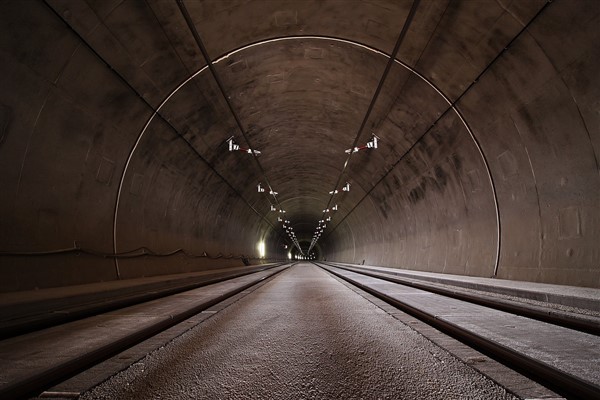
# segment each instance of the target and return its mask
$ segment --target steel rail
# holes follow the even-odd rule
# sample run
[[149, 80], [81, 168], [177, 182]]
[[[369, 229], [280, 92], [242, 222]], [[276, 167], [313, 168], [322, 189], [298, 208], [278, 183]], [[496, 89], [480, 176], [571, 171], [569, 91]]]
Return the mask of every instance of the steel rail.
[[[159, 283], [142, 285], [122, 295], [116, 294], [116, 290], [105, 292], [105, 297], [98, 298], [96, 293], [80, 296], [79, 302], [76, 297], [69, 301], [69, 306], [65, 308], [60, 306], [44, 310], [36, 310], [35, 305], [27, 315], [17, 318], [13, 317], [8, 318], [3, 310], [8, 307], [0, 307], [0, 340], [28, 333], [77, 320], [161, 298], [194, 289], [278, 267], [289, 263], [283, 262], [250, 269], [240, 272], [213, 274], [195, 278], [186, 279], [187, 283], [179, 282], [173, 282], [162, 285]], [[11, 310], [18, 306], [10, 305]], [[94, 300], [89, 299], [93, 296]]]
[[525, 304], [514, 301], [496, 298], [492, 298], [481, 295], [467, 293], [463, 291], [448, 289], [431, 284], [419, 282], [415, 282], [414, 279], [394, 277], [381, 273], [373, 272], [358, 268], [349, 267], [327, 262], [322, 264], [395, 283], [426, 291], [494, 309], [507, 312], [536, 320], [595, 335], [600, 337], [600, 322], [589, 319], [578, 318], [579, 314], [550, 310], [543, 307]]
[[423, 311], [416, 307], [409, 305], [379, 291], [332, 270], [331, 266], [314, 262], [312, 263], [327, 271], [333, 275], [403, 311], [417, 318], [431, 326], [501, 362], [524, 375], [529, 377], [555, 391], [570, 398], [585, 399], [600, 398], [600, 386], [583, 380], [573, 375], [566, 373], [540, 361], [464, 329], [457, 325], [440, 319], [435, 316]]
[[124, 336], [110, 343], [91, 349], [85, 353], [73, 358], [57, 362], [53, 367], [40, 371], [33, 372], [27, 377], [0, 385], [0, 399], [24, 399], [38, 395], [45, 390], [82, 372], [101, 362], [106, 360], [130, 348], [159, 333], [180, 323], [196, 314], [248, 289], [253, 286], [273, 277], [290, 267], [285, 267], [280, 270], [231, 290], [214, 298], [170, 316], [156, 323]]

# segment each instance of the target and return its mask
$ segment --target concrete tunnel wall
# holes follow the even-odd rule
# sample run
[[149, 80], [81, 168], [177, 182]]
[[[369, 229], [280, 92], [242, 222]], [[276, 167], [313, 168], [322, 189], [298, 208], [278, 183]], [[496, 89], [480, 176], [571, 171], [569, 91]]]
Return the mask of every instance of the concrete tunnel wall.
[[[247, 2], [187, 1], [183, 2], [223, 82], [226, 94], [245, 130], [243, 137], [175, 1], [4, 1], [0, 6], [0, 180], [4, 195], [0, 196], [0, 291], [10, 291], [243, 265], [242, 257], [254, 263], [286, 258], [291, 244], [270, 206], [283, 207], [299, 239], [309, 241], [327, 203], [340, 206], [317, 246], [326, 260], [390, 266], [410, 269], [583, 286], [600, 287], [599, 76], [599, 5], [593, 1], [421, 1], [358, 143], [367, 142], [374, 131], [381, 139], [379, 149], [353, 154], [342, 177], [353, 189], [329, 199], [359, 128], [411, 6], [412, 1], [352, 2]], [[261, 149], [260, 169], [250, 154], [227, 151], [226, 139], [232, 136], [241, 145]], [[105, 255], [145, 249], [159, 255], [114, 259]], [[277, 200], [255, 189], [266, 178], [278, 195]], [[261, 259], [256, 247], [263, 240], [268, 253]]]

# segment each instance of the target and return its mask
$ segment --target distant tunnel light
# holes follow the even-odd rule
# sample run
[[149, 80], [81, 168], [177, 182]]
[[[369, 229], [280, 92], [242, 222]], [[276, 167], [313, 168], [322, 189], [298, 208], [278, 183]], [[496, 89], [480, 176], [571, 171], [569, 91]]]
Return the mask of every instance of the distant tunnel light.
[[288, 259], [292, 260], [290, 259], [292, 259], [292, 255], [291, 251], [289, 252], [288, 253]]
[[264, 258], [266, 254], [265, 244], [264, 241], [260, 241], [257, 246], [258, 252], [259, 252], [259, 256], [260, 258]]

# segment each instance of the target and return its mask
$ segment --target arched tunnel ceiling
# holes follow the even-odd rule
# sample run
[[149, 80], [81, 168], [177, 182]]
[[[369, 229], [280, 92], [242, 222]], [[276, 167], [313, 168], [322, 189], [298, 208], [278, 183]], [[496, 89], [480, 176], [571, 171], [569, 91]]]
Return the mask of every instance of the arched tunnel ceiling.
[[[199, 136], [207, 129], [212, 133], [210, 150], [200, 148], [200, 153], [218, 156], [213, 165], [251, 202], [256, 203], [260, 213], [265, 209], [254, 190], [255, 184], [267, 179], [273, 189], [279, 193], [278, 201], [285, 204], [292, 226], [314, 220], [313, 230], [329, 202], [329, 189], [333, 190], [347, 157], [343, 151], [352, 145], [387, 62], [386, 52], [390, 52], [405, 21], [412, 1], [373, 4], [365, 3], [356, 12], [348, 11], [343, 2], [335, 2], [323, 10], [318, 4], [298, 4], [281, 2], [233, 5], [210, 2], [191, 2], [184, 5], [207, 49], [225, 86], [225, 92], [242, 124], [242, 128], [250, 143], [245, 143], [234, 123], [215, 130], [215, 115], [228, 115], [213, 85], [214, 78], [206, 68], [184, 95], [175, 94], [160, 111], [170, 121], [177, 121], [179, 132]], [[410, 30], [397, 59], [411, 61], [423, 71], [423, 76], [418, 76], [397, 64], [385, 82], [386, 90], [380, 96], [360, 140], [367, 141], [373, 131], [384, 141], [381, 150], [374, 154], [356, 155], [346, 177], [354, 189], [333, 199], [351, 210], [399, 160], [449, 107], [435, 85], [437, 80], [442, 92], [456, 98], [522, 29], [521, 21], [529, 21], [544, 3], [540, 2], [522, 9], [506, 10], [499, 4], [484, 9], [478, 4], [462, 5], [465, 22], [453, 16], [452, 24], [461, 26], [448, 37], [447, 28], [439, 29], [443, 15], [457, 13], [452, 4], [430, 3], [425, 5], [409, 26]], [[218, 148], [231, 134], [244, 145], [262, 150], [258, 161], [265, 170], [249, 167], [243, 173], [231, 163], [245, 162], [252, 165], [251, 160], [239, 160], [241, 155], [223, 155]], [[468, 63], [455, 63], [455, 55], [433, 50], [444, 45], [454, 51], [477, 43], [479, 49], [467, 59]], [[487, 27], [480, 24], [489, 19], [502, 22]], [[474, 26], [469, 20], [475, 11], [478, 18]], [[263, 25], [251, 16], [257, 12]], [[171, 19], [165, 25], [172, 26], [178, 22]], [[230, 177], [228, 171], [235, 171], [236, 177]], [[304, 236], [313, 229], [298, 232]], [[180, 18], [175, 9], [170, 15]], [[317, 17], [303, 20], [302, 15]], [[276, 225], [275, 215], [268, 218]], [[385, 130], [385, 120], [392, 121]], [[449, 69], [455, 71], [445, 79]], [[430, 71], [422, 66], [433, 65]], [[205, 104], [198, 104], [203, 95]], [[388, 118], [393, 111], [397, 118]]]
[[[266, 176], [273, 189], [279, 193], [278, 202], [286, 204], [287, 217], [297, 223], [319, 220], [347, 158], [344, 150], [352, 145], [385, 67], [389, 53], [393, 47], [412, 2], [364, 3], [353, 13], [341, 2], [334, 2], [324, 9], [319, 5], [278, 2], [245, 3], [233, 5], [217, 2], [184, 2], [225, 86], [225, 92], [240, 120], [250, 143], [246, 143], [223, 102], [208, 68], [182, 87], [161, 107], [160, 112], [243, 196], [276, 225], [276, 214], [268, 214], [267, 204], [254, 189]], [[475, 10], [479, 19], [507, 19], [493, 26], [493, 34], [477, 20], [477, 26], [462, 25], [450, 38], [436, 31], [430, 22], [440, 20], [445, 13], [456, 13], [451, 4], [433, 3], [424, 5], [412, 23], [398, 60], [411, 60], [415, 66], [428, 65], [427, 55], [436, 60], [434, 69], [419, 77], [397, 63], [387, 78], [384, 92], [378, 98], [366, 131], [359, 140], [366, 142], [375, 131], [383, 143], [378, 153], [355, 156], [347, 176], [354, 190], [338, 197], [347, 210], [352, 209], [381, 178], [450, 106], [436, 90], [436, 76], [441, 92], [457, 97], [491, 60], [522, 28], [518, 21], [527, 21], [543, 6], [541, 2], [511, 13], [499, 4], [482, 10], [476, 4], [466, 5], [465, 20]], [[258, 161], [264, 169], [264, 177], [247, 156], [223, 153], [222, 146], [231, 135], [243, 146], [251, 145], [262, 152]], [[465, 63], [456, 65], [450, 54], [442, 58], [434, 47], [445, 45], [458, 52], [458, 45], [468, 47], [473, 41], [487, 50], [480, 50]], [[163, 26], [178, 26], [185, 32], [180, 13], [172, 8], [167, 21], [161, 20], [167, 6], [161, 5], [163, 14], [157, 18]], [[127, 13], [127, 5], [123, 4], [110, 11], [108, 19], [133, 20], [123, 16], [110, 18], [114, 14]], [[442, 79], [448, 68], [455, 70], [450, 79]], [[252, 15], [259, 13], [262, 23], [257, 25]], [[302, 16], [319, 16], [302, 23]], [[237, 168], [238, 163], [249, 164], [243, 171]], [[210, 143], [206, 143], [206, 131], [210, 132]], [[383, 127], [385, 119], [394, 123]], [[195, 138], [202, 138], [203, 143], [197, 144]], [[397, 118], [388, 118], [392, 110]], [[481, 36], [490, 38], [482, 43]]]
[[[507, 278], [600, 285], [597, 250], [592, 250], [598, 236], [598, 170], [597, 93], [598, 29], [598, 8], [594, 2], [499, 1], [149, 1], [125, 0], [105, 1], [47, 0], [3, 3], [3, 54], [7, 93], [3, 102], [30, 138], [4, 146], [11, 173], [6, 178], [9, 197], [3, 207], [20, 241], [3, 231], [7, 250], [58, 249], [74, 239], [104, 252], [119, 252], [142, 246], [161, 252], [181, 248], [224, 253], [234, 234], [241, 236], [238, 252], [250, 253], [257, 235], [272, 243], [273, 254], [285, 255], [283, 244], [291, 245], [278, 218], [289, 219], [299, 239], [310, 241], [319, 219], [332, 216], [321, 239], [323, 254], [339, 260], [496, 277], [500, 263]], [[408, 28], [371, 111], [369, 107], [403, 26]], [[355, 141], [363, 146], [375, 133], [380, 140], [377, 149], [345, 154]], [[232, 136], [239, 146], [261, 151], [260, 156], [228, 151], [226, 140]], [[96, 156], [87, 179], [75, 171]], [[194, 34], [203, 42], [214, 70], [210, 71]], [[569, 280], [569, 266], [584, 271], [581, 279]], [[98, 193], [93, 180], [109, 185], [108, 194]], [[35, 230], [57, 234], [49, 239], [30, 235]], [[336, 203], [338, 211], [324, 214], [323, 209]], [[46, 168], [45, 183], [33, 176]], [[286, 209], [285, 215], [271, 211], [271, 206]], [[50, 200], [30, 199], [41, 192]], [[340, 191], [345, 182], [352, 184], [349, 192]], [[408, 18], [411, 7], [417, 7], [413, 18]], [[65, 132], [87, 132], [70, 137]], [[268, 196], [269, 186], [279, 194]], [[267, 192], [257, 192], [259, 182]], [[24, 195], [30, 205], [20, 205]]]

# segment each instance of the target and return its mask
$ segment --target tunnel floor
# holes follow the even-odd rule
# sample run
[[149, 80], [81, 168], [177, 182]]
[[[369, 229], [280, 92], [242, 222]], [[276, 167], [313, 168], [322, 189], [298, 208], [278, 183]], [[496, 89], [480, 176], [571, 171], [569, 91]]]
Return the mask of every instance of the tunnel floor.
[[502, 388], [404, 324], [324, 271], [311, 264], [301, 263], [280, 274], [269, 282], [186, 333], [163, 348], [154, 352], [85, 395], [82, 399], [119, 398], [135, 399], [158, 398], [279, 398], [377, 398], [510, 399], [515, 398]]

